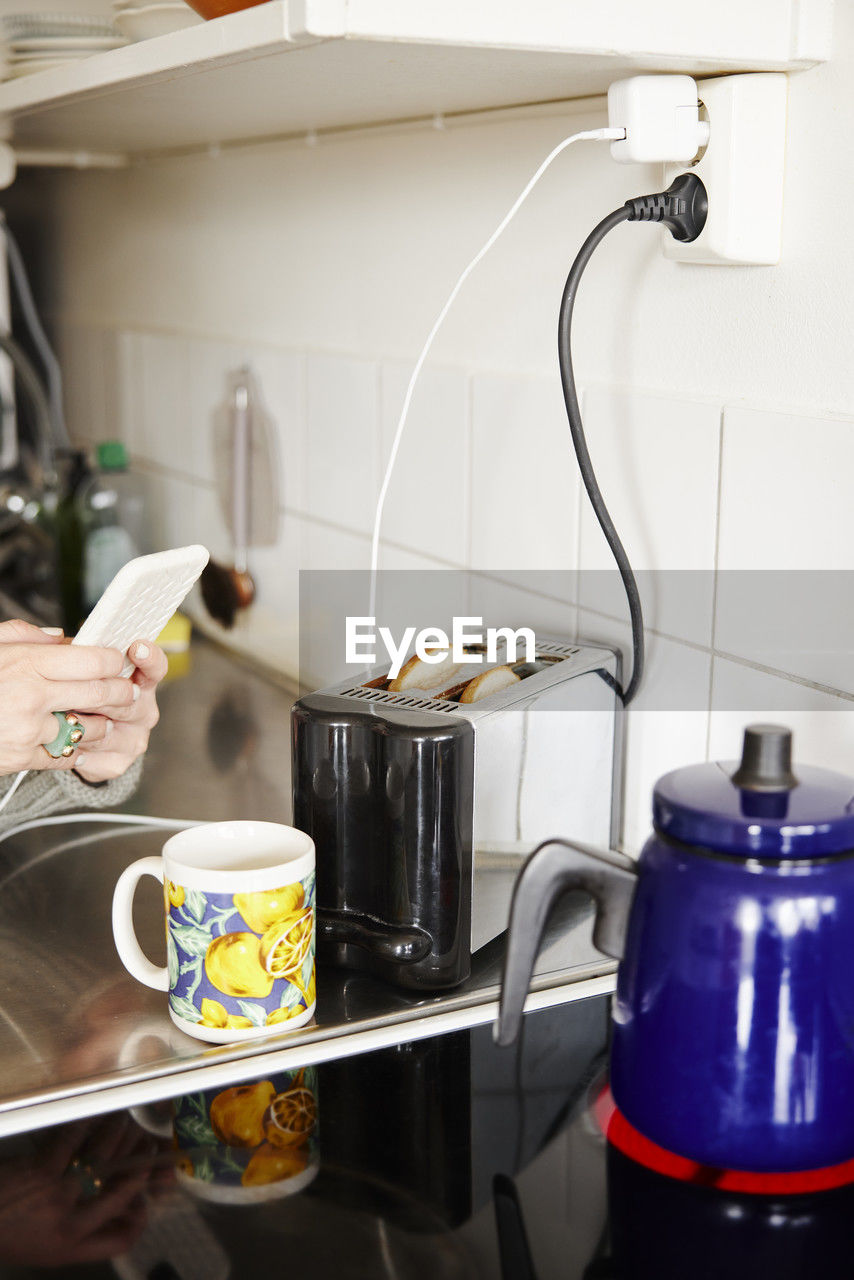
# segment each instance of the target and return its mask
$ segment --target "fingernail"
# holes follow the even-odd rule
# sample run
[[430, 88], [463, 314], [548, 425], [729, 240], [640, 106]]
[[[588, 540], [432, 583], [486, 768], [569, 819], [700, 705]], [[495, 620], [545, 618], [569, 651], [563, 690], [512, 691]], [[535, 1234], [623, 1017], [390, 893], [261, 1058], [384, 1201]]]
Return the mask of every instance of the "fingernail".
[[54, 636], [62, 636], [64, 633], [63, 628], [59, 627], [51, 627], [46, 626], [39, 628], [46, 634]]
[[135, 646], [135, 656], [137, 659], [144, 660], [149, 656], [150, 652], [149, 646], [141, 642]]
[[139, 698], [141, 692], [140, 688], [137, 684], [133, 684], [133, 701], [136, 702]]

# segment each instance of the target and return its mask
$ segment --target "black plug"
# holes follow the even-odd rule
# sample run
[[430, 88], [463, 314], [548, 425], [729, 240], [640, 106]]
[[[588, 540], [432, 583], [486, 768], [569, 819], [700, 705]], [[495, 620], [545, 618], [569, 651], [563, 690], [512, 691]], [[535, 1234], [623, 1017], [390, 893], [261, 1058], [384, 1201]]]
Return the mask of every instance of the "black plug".
[[708, 198], [704, 184], [695, 174], [688, 173], [678, 176], [665, 192], [633, 198], [624, 203], [629, 212], [628, 219], [662, 223], [667, 226], [676, 240], [683, 242], [691, 242], [699, 236], [705, 224], [708, 211]]

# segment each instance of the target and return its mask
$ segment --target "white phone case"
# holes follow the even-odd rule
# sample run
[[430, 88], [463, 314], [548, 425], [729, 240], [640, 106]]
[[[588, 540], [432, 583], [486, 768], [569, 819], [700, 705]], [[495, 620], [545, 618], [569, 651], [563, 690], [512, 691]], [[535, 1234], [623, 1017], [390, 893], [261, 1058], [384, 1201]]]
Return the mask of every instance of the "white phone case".
[[[130, 644], [135, 640], [153, 642], [180, 605], [208, 562], [208, 550], [199, 544], [138, 557], [129, 562], [117, 573], [72, 641], [76, 644], [117, 648], [125, 655]], [[133, 670], [133, 664], [126, 660], [122, 675], [128, 676]]]

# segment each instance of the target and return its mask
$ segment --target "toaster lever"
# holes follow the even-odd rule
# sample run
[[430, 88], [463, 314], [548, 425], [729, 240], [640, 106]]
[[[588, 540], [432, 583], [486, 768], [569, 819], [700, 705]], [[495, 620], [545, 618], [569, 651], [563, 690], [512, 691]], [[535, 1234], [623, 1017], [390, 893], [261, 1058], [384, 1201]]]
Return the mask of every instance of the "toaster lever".
[[432, 949], [433, 941], [429, 934], [416, 926], [396, 926], [368, 915], [347, 911], [325, 910], [321, 908], [318, 912], [317, 921], [318, 940], [327, 943], [356, 945], [381, 958], [401, 963], [415, 963], [424, 959]]

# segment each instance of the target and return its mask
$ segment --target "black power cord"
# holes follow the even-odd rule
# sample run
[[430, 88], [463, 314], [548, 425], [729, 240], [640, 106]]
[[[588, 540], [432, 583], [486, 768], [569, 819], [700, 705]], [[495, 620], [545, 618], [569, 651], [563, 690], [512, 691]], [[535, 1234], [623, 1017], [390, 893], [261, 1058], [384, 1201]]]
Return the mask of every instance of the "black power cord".
[[638, 690], [642, 679], [645, 655], [643, 614], [638, 586], [627, 555], [609, 513], [597, 481], [585, 437], [575, 383], [571, 350], [571, 324], [575, 301], [581, 277], [596, 247], [613, 228], [626, 221], [640, 221], [664, 223], [678, 241], [689, 242], [697, 238], [705, 224], [708, 207], [705, 186], [695, 174], [683, 174], [664, 192], [633, 198], [602, 220], [585, 240], [571, 268], [563, 292], [558, 323], [558, 351], [561, 381], [573, 444], [584, 484], [595, 514], [616, 562], [626, 593], [632, 628], [633, 666], [630, 681], [623, 691], [618, 691], [624, 706], [631, 702]]

